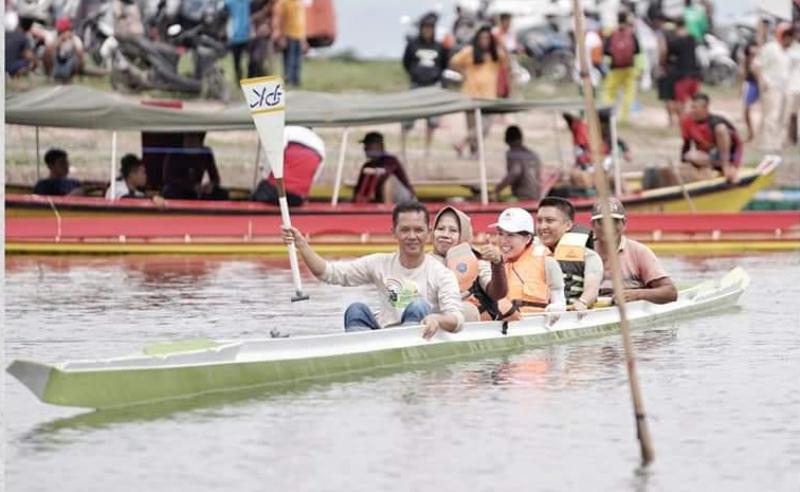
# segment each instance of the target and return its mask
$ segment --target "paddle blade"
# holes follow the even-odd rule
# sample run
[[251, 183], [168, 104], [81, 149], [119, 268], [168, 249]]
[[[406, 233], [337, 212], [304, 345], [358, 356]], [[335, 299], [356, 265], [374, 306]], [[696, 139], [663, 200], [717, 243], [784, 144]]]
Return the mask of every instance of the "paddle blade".
[[279, 77], [260, 77], [240, 80], [240, 84], [266, 156], [274, 177], [279, 178], [283, 177], [284, 134], [286, 98], [284, 81]]

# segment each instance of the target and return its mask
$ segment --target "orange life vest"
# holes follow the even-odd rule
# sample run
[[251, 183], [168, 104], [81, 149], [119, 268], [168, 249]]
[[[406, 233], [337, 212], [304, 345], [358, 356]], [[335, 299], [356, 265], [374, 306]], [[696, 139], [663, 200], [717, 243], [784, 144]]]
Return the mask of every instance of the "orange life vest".
[[503, 319], [510, 320], [521, 320], [522, 314], [542, 312], [549, 302], [549, 289], [547, 283], [545, 264], [545, 258], [551, 254], [544, 245], [531, 245], [523, 252], [517, 260], [505, 263], [508, 291], [507, 296], [498, 302], [498, 306]]
[[468, 243], [461, 243], [449, 249], [446, 255], [445, 262], [446, 266], [454, 273], [458, 281], [460, 291], [463, 293], [470, 289], [478, 277], [478, 261], [471, 247]]
[[467, 243], [462, 243], [451, 248], [447, 253], [445, 260], [446, 265], [456, 276], [462, 296], [463, 301], [470, 303], [477, 307], [482, 321], [489, 321], [493, 319], [492, 315], [481, 301], [475, 294], [475, 290], [480, 288], [478, 279], [479, 271], [479, 267], [478, 260], [471, 246]]

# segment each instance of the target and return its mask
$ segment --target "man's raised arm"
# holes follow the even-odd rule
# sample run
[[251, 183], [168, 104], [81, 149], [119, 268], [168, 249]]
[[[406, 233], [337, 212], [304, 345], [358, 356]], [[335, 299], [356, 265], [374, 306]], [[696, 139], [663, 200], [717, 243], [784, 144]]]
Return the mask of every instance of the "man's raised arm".
[[321, 278], [325, 271], [327, 266], [327, 261], [315, 252], [308, 243], [301, 232], [297, 229], [293, 227], [292, 228], [283, 230], [283, 238], [285, 245], [294, 242], [304, 262], [315, 277]]

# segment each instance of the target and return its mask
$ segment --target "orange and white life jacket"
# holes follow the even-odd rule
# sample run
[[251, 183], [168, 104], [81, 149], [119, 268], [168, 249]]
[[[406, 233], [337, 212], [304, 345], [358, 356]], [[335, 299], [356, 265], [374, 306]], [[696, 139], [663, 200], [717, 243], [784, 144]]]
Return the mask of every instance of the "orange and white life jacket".
[[478, 266], [478, 260], [468, 243], [461, 243], [449, 249], [445, 259], [445, 264], [455, 275], [458, 281], [460, 291], [463, 293], [468, 291], [472, 287], [478, 276], [479, 271]]
[[545, 309], [549, 302], [550, 293], [547, 283], [545, 264], [545, 258], [551, 254], [545, 246], [539, 244], [530, 246], [514, 261], [505, 263], [508, 291], [506, 296], [497, 303], [503, 320], [520, 320], [523, 314], [540, 312]]
[[585, 260], [587, 245], [590, 239], [589, 233], [581, 232], [567, 232], [562, 237], [555, 249], [554, 257], [559, 263], [563, 274], [565, 286], [565, 298], [570, 305], [583, 294], [584, 288], [584, 278]]

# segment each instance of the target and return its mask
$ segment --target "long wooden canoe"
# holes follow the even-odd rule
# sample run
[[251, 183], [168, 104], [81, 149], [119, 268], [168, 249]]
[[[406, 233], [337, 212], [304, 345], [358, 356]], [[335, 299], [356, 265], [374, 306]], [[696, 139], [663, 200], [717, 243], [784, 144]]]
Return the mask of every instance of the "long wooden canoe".
[[[178, 342], [149, 346], [140, 354], [103, 360], [87, 360], [49, 364], [17, 359], [6, 369], [44, 402], [58, 405], [104, 409], [144, 404], [253, 387], [276, 385], [386, 368], [404, 368], [419, 364], [471, 356], [477, 356], [613, 333], [618, 330], [619, 316], [615, 307], [590, 311], [582, 320], [573, 312], [564, 313], [558, 321], [550, 325], [544, 315], [534, 316], [518, 322], [484, 322], [467, 324], [459, 333], [438, 332], [431, 341], [422, 340], [420, 327], [415, 326], [364, 332], [268, 339]], [[627, 305], [632, 328], [640, 328], [720, 310], [734, 305], [749, 283], [749, 276], [738, 267], [719, 279], [707, 281], [680, 292], [677, 302], [658, 306], [640, 300]]]

